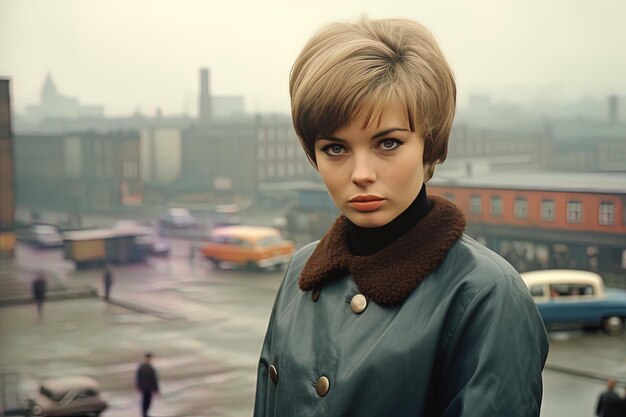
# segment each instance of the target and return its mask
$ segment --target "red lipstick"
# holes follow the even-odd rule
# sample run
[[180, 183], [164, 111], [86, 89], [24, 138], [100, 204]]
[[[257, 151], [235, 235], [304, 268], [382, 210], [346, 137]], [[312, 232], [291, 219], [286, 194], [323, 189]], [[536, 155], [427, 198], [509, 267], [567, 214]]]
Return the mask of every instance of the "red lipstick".
[[384, 204], [385, 199], [374, 195], [360, 195], [356, 196], [349, 200], [349, 205], [354, 209], [358, 211], [365, 212], [369, 212], [377, 210]]

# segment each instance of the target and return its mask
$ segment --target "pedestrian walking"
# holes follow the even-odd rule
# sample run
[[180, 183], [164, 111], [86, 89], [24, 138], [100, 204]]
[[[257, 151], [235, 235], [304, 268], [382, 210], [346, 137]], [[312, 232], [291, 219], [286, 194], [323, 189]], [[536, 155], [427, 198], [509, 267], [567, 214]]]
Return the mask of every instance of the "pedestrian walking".
[[106, 263], [105, 266], [103, 276], [104, 299], [108, 302], [109, 300], [110, 294], [114, 279], [113, 274], [111, 267], [109, 263]]
[[47, 289], [47, 282], [44, 274], [42, 271], [38, 271], [32, 283], [32, 287], [31, 289], [33, 298], [36, 304], [37, 308], [37, 312], [38, 318], [41, 318], [43, 313], [43, 305], [45, 300]]
[[598, 398], [596, 406], [596, 410], [595, 415], [599, 417], [607, 417], [607, 403], [620, 400], [619, 394], [615, 391], [616, 381], [613, 377], [606, 380], [606, 390], [601, 393]]
[[159, 394], [159, 387], [157, 374], [152, 364], [152, 354], [147, 352], [144, 356], [143, 362], [136, 371], [136, 387], [141, 395], [141, 403], [142, 417], [148, 417], [148, 412], [152, 402], [152, 398], [153, 394]]

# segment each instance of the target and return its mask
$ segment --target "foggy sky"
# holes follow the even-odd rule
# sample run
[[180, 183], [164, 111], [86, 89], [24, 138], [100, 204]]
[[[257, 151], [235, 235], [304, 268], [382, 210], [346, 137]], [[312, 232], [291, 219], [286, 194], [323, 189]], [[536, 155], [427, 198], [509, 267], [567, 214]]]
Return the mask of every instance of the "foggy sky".
[[365, 13], [371, 18], [402, 17], [418, 20], [434, 32], [456, 75], [461, 105], [469, 93], [491, 94], [495, 99], [527, 102], [540, 98], [559, 101], [576, 100], [583, 96], [603, 97], [611, 93], [626, 95], [626, 1], [620, 0], [454, 0], [314, 0], [246, 0], [0, 0], [0, 77], [11, 77], [14, 109], [20, 113], [28, 105], [37, 103], [46, 74], [50, 71], [61, 93], [78, 98], [82, 104], [103, 104], [107, 115], [127, 114], [139, 110], [152, 115], [159, 106], [165, 114], [197, 114], [198, 68], [210, 66], [212, 93], [216, 95], [244, 95], [248, 112], [289, 112], [288, 77], [291, 66], [304, 42], [319, 28], [328, 21], [354, 19]]

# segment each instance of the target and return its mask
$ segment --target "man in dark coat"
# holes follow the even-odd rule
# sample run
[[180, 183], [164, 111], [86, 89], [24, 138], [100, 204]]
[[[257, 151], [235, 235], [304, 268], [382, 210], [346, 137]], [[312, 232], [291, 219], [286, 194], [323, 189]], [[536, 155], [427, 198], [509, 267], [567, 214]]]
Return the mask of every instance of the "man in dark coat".
[[43, 305], [47, 289], [47, 285], [45, 277], [43, 272], [39, 271], [33, 281], [32, 286], [32, 295], [37, 305], [38, 318], [41, 318], [43, 309]]
[[153, 393], [159, 394], [158, 378], [155, 370], [151, 363], [152, 359], [152, 354], [147, 352], [144, 356], [144, 361], [139, 367], [136, 374], [136, 387], [141, 392], [142, 398], [141, 404], [142, 408], [142, 417], [148, 417], [148, 411], [150, 407]]
[[106, 263], [103, 277], [104, 297], [105, 301], [109, 302], [109, 298], [111, 289], [113, 282], [113, 274], [111, 269], [110, 264]]
[[605, 417], [609, 415], [607, 412], [607, 403], [611, 403], [620, 400], [619, 396], [614, 389], [616, 384], [616, 380], [612, 378], [609, 378], [606, 383], [607, 389], [601, 393], [598, 399], [596, 409], [596, 416], [601, 417]]

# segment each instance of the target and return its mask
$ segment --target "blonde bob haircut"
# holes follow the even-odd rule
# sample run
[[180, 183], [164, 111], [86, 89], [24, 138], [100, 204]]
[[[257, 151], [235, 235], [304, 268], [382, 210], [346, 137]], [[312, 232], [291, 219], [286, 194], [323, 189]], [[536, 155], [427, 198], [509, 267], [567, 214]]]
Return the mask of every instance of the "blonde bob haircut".
[[444, 161], [446, 157], [448, 140], [454, 116], [456, 100], [456, 87], [453, 74], [433, 36], [425, 27], [414, 21], [402, 19], [375, 20], [363, 18], [357, 21], [333, 23], [323, 28], [308, 41], [293, 65], [290, 76], [290, 92], [292, 117], [295, 130], [311, 163], [316, 166], [314, 146], [316, 140], [331, 133], [345, 125], [351, 120], [364, 116], [367, 125], [378, 121], [383, 111], [392, 103], [400, 102], [406, 110], [411, 131], [420, 133], [425, 141], [424, 150], [425, 182], [432, 177], [435, 165]]

